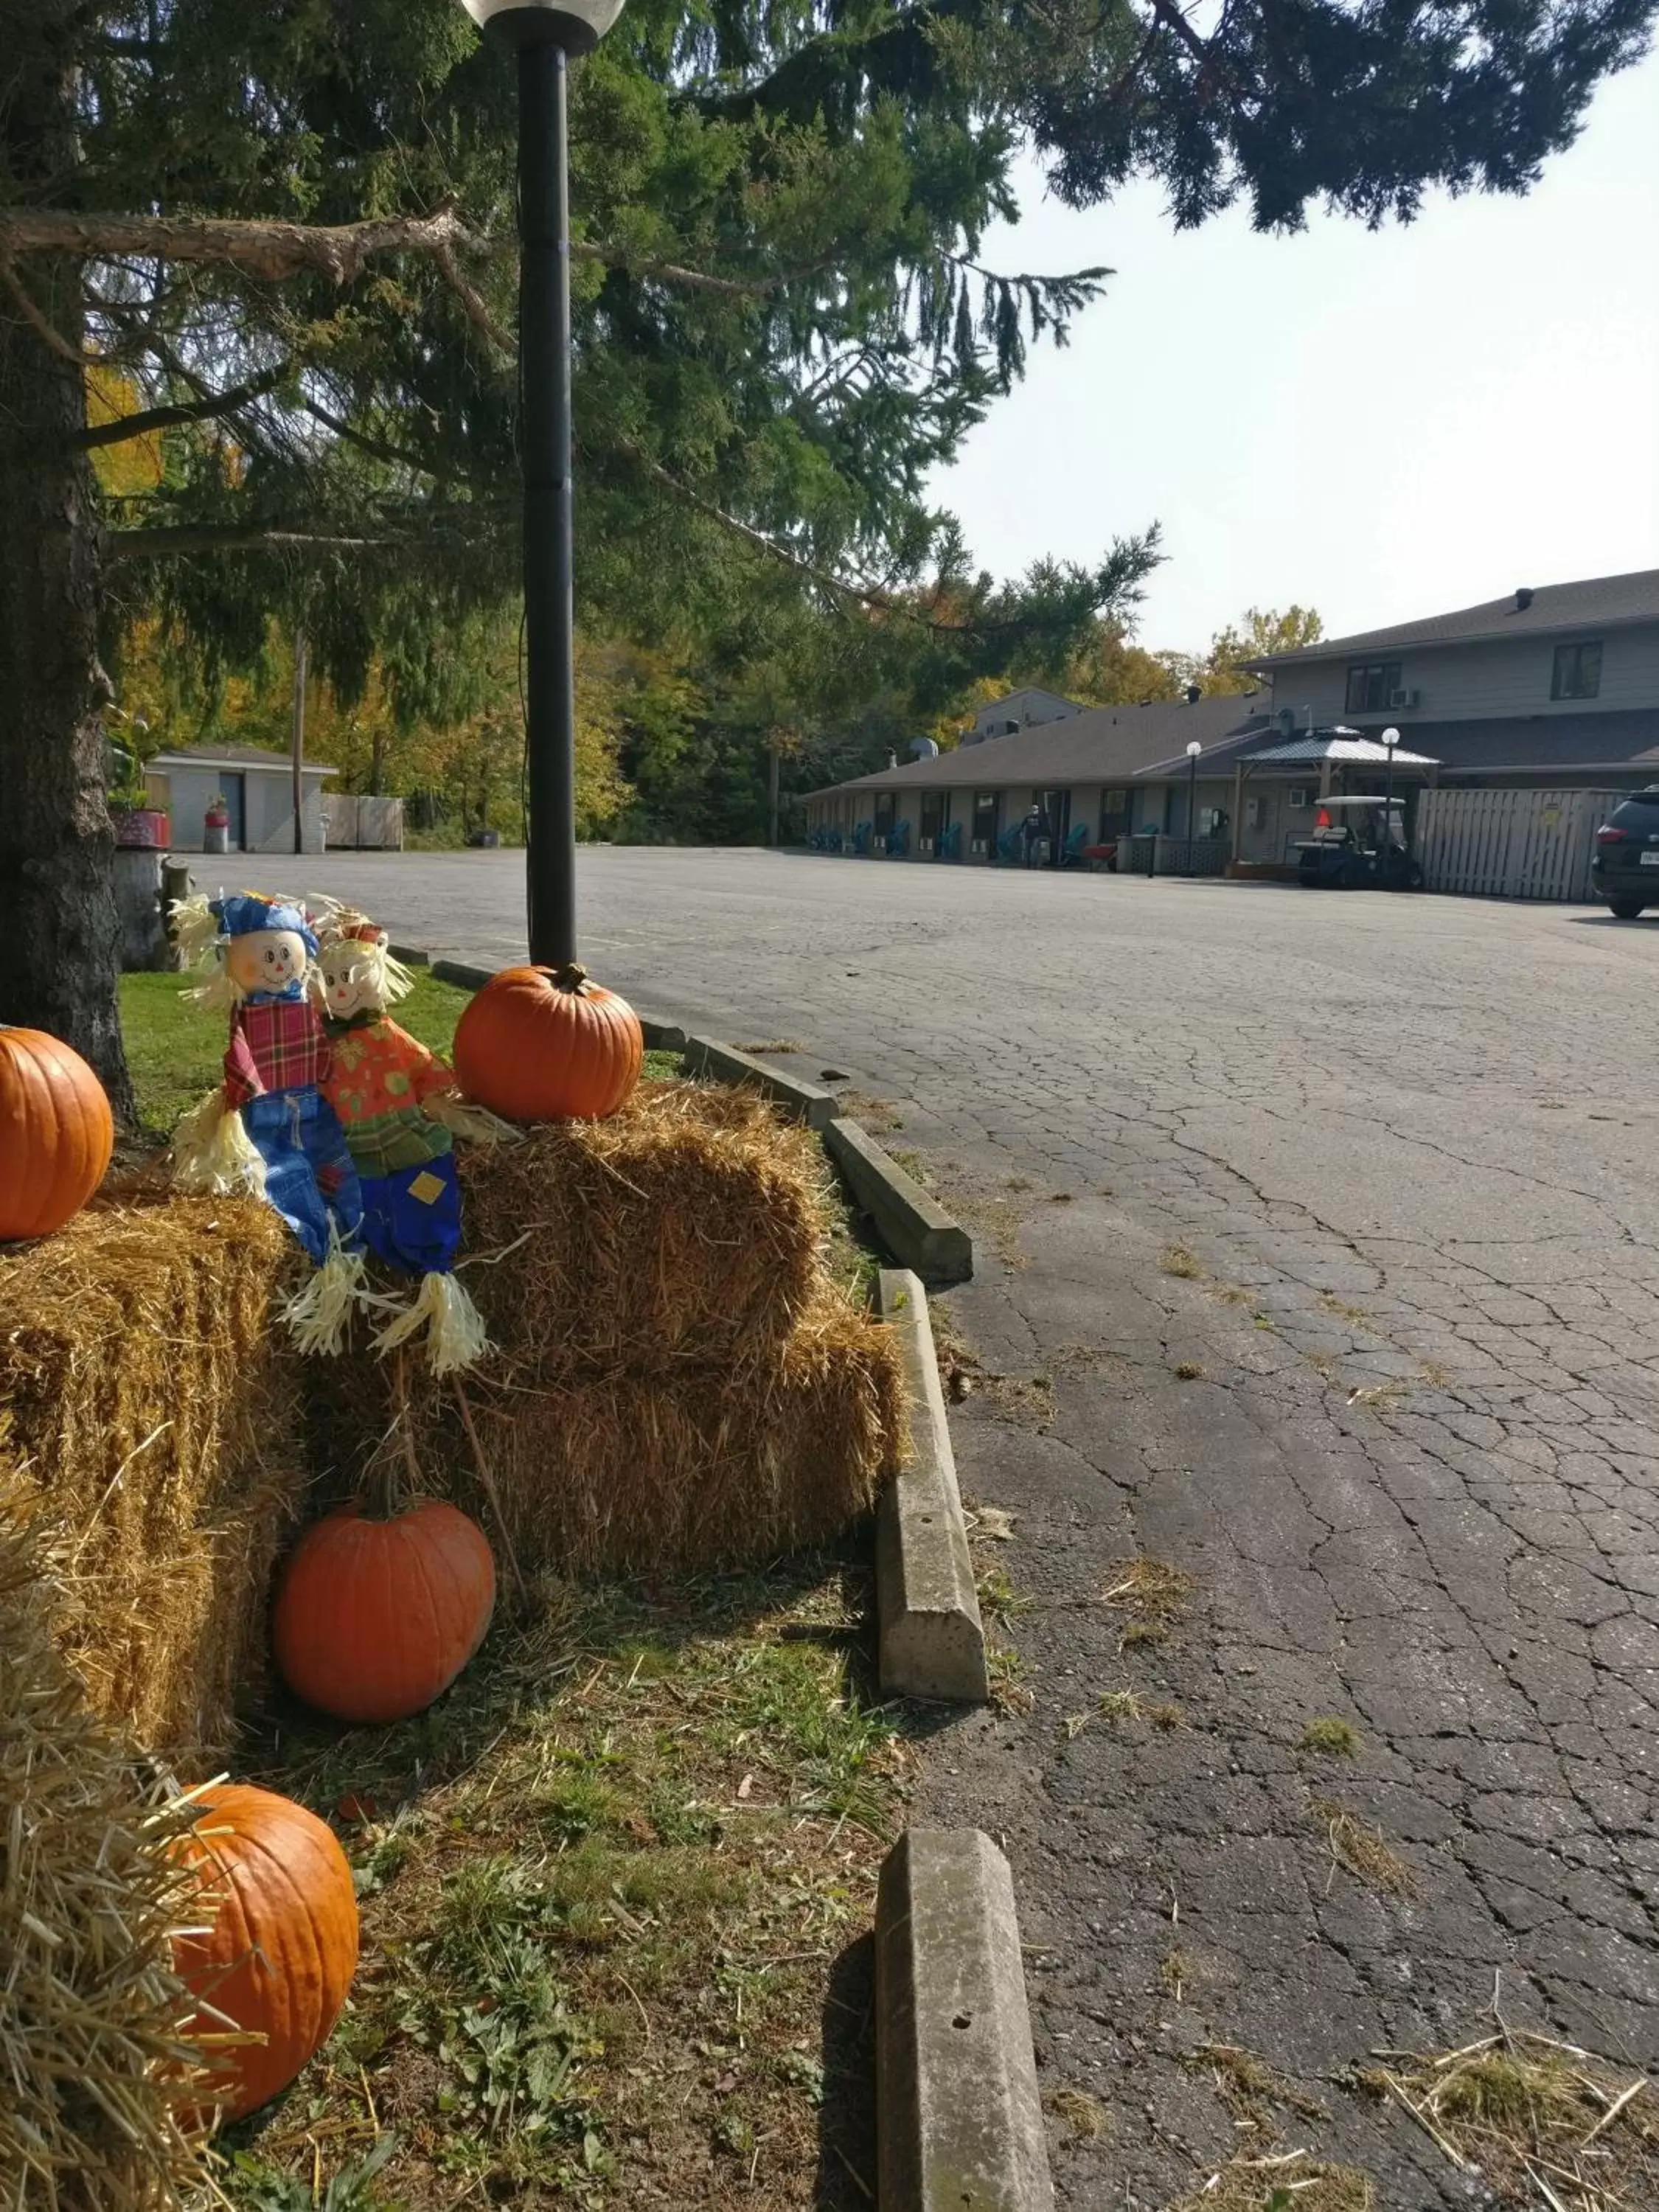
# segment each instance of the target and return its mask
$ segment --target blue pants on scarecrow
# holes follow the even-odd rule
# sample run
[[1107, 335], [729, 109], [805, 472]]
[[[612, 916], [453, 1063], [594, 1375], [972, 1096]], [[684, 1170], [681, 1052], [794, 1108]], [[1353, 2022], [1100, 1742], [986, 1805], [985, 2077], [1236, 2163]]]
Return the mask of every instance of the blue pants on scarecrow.
[[363, 1238], [370, 1252], [387, 1266], [415, 1275], [453, 1270], [461, 1236], [460, 1195], [453, 1153], [448, 1153], [380, 1176], [362, 1176]]
[[319, 1266], [327, 1255], [331, 1220], [337, 1224], [343, 1244], [356, 1243], [364, 1211], [358, 1176], [335, 1112], [313, 1086], [299, 1089], [264, 1094], [247, 1102], [240, 1109], [246, 1129], [265, 1164], [265, 1197]]

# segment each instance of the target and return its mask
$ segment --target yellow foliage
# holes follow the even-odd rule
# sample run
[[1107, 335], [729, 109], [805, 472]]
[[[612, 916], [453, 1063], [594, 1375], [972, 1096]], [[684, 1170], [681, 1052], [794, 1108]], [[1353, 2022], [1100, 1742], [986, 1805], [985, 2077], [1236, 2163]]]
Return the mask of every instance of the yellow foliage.
[[[91, 460], [101, 489], [111, 496], [131, 495], [155, 489], [161, 482], [164, 466], [161, 433], [151, 430], [119, 443], [94, 448]], [[143, 411], [145, 397], [133, 379], [109, 363], [96, 362], [88, 365], [85, 372], [87, 420], [89, 427], [100, 427]]]

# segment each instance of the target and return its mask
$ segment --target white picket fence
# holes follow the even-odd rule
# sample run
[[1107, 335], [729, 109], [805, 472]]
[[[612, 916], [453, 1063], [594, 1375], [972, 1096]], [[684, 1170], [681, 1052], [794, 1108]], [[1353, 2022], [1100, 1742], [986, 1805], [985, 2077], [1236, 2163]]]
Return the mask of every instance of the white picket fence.
[[1413, 849], [1431, 891], [1587, 902], [1591, 897], [1589, 872], [1595, 830], [1625, 795], [1620, 791], [1429, 788], [1419, 799], [1413, 830]]
[[326, 841], [329, 848], [380, 849], [402, 849], [403, 842], [403, 799], [329, 793], [322, 797]]

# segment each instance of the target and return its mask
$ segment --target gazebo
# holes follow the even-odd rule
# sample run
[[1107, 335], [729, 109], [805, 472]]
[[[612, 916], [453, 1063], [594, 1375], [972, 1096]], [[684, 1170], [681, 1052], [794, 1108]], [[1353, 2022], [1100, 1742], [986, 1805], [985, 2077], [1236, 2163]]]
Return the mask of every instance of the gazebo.
[[1351, 727], [1338, 726], [1308, 730], [1237, 757], [1234, 770], [1235, 862], [1243, 860], [1241, 833], [1245, 822], [1246, 781], [1261, 774], [1285, 780], [1301, 771], [1310, 782], [1316, 781], [1318, 799], [1356, 794], [1385, 782], [1401, 795], [1413, 787], [1431, 785], [1437, 780], [1439, 760], [1396, 744], [1389, 746]]

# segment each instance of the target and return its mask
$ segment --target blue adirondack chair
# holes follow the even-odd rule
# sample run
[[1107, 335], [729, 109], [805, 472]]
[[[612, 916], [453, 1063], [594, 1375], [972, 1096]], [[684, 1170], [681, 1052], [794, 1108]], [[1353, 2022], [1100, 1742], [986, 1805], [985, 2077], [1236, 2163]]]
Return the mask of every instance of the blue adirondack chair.
[[936, 842], [936, 857], [940, 860], [955, 861], [960, 859], [962, 836], [962, 824], [958, 822], [948, 824]]
[[1089, 827], [1086, 822], [1079, 822], [1073, 827], [1066, 839], [1061, 858], [1061, 866], [1076, 867], [1081, 866], [1083, 853], [1091, 842]]
[[1017, 864], [1022, 857], [1024, 847], [1023, 823], [1016, 823], [1000, 835], [997, 841], [996, 851], [998, 861], [1010, 865]]
[[908, 857], [911, 831], [911, 823], [906, 819], [897, 823], [889, 836], [887, 848], [889, 857]]
[[867, 856], [870, 852], [874, 824], [870, 821], [866, 821], [856, 825], [853, 832], [852, 842], [854, 854], [860, 856]]

